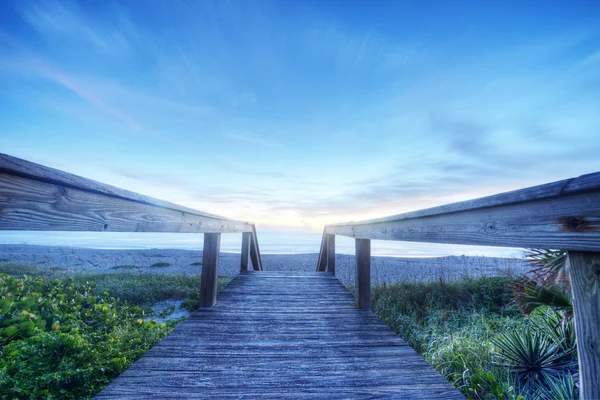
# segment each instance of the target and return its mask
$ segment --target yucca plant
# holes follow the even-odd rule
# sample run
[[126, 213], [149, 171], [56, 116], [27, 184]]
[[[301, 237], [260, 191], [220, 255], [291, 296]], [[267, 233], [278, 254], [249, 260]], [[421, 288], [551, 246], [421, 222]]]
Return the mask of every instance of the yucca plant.
[[574, 372], [577, 370], [577, 351], [575, 327], [572, 319], [564, 318], [564, 314], [548, 307], [538, 309], [538, 311], [531, 319], [531, 323], [534, 328], [548, 337], [556, 343], [559, 343], [562, 351], [573, 364]]
[[539, 386], [532, 396], [535, 400], [575, 400], [579, 399], [579, 391], [575, 384], [573, 377], [569, 372], [558, 377], [554, 377], [549, 375], [544, 376], [545, 383]]
[[556, 342], [542, 332], [533, 330], [528, 326], [523, 328], [499, 334], [493, 341], [494, 345], [500, 350], [496, 354], [495, 363], [507, 368], [515, 376], [518, 386], [528, 389], [532, 389], [538, 386], [538, 381], [543, 381], [545, 375], [557, 375], [563, 371], [571, 365], [570, 352], [564, 351], [562, 341]]

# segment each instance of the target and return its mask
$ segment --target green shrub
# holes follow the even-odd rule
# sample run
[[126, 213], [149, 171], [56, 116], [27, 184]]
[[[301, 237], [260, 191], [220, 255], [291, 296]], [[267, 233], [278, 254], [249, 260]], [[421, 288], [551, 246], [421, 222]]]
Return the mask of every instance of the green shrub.
[[109, 296], [106, 292], [98, 294], [94, 285], [72, 279], [60, 280], [48, 280], [26, 276], [15, 278], [0, 273], [0, 379], [0, 397], [13, 399], [50, 398], [70, 399], [91, 397], [127, 368], [148, 349], [173, 329], [175, 321], [159, 324], [152, 320], [148, 321], [147, 310]]
[[167, 262], [158, 262], [151, 265], [149, 266], [152, 267], [167, 267], [171, 266], [171, 264]]

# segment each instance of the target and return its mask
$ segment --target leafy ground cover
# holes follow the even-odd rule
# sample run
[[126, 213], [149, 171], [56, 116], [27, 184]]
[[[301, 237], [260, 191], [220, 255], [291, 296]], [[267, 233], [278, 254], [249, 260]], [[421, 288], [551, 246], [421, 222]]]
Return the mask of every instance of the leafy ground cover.
[[[44, 273], [34, 268], [3, 263], [0, 267], [0, 398], [21, 399], [39, 398], [52, 399], [70, 399], [91, 398], [175, 327], [179, 320], [168, 320], [163, 323], [157, 323], [147, 305], [166, 299], [183, 299], [188, 309], [197, 308], [199, 277], [120, 273], [79, 275], [75, 277], [69, 277], [53, 272]], [[221, 276], [218, 287], [222, 287], [231, 279]], [[31, 275], [17, 275], [24, 272]]]

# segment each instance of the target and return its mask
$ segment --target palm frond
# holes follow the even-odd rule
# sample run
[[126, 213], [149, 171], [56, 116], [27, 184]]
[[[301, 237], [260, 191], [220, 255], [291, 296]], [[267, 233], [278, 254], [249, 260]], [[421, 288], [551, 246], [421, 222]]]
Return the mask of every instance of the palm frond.
[[547, 306], [557, 310], [564, 311], [565, 315], [568, 319], [572, 316], [573, 312], [572, 300], [570, 295], [563, 286], [556, 284], [539, 285], [536, 281], [525, 279], [521, 279], [516, 281], [512, 288], [515, 295], [515, 300], [525, 314], [529, 314], [540, 306]]

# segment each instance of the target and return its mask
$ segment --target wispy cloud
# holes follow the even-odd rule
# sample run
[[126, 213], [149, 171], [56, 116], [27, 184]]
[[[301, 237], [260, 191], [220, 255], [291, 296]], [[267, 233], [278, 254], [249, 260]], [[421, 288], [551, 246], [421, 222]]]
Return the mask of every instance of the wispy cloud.
[[274, 148], [283, 148], [284, 146], [279, 142], [274, 140], [270, 140], [262, 137], [252, 132], [231, 132], [225, 134], [225, 137], [232, 140], [250, 144], [261, 147]]

